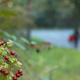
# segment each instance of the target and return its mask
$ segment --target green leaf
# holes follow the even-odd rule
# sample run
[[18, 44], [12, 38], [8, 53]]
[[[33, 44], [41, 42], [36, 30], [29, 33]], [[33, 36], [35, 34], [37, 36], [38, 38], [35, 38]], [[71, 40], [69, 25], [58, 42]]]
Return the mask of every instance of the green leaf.
[[13, 45], [14, 44], [8, 43], [7, 46], [12, 47]]
[[9, 22], [4, 22], [3, 24], [8, 27], [12, 27], [13, 25], [13, 23]]
[[21, 40], [28, 44], [29, 44], [29, 42], [26, 38], [22, 37], [21, 36]]
[[0, 13], [0, 15], [2, 15], [7, 18], [10, 18], [12, 16], [17, 17], [17, 14], [13, 12], [6, 10], [1, 10]]
[[26, 48], [24, 46], [17, 42], [13, 42], [13, 44], [14, 44], [20, 48], [24, 50], [26, 50]]
[[13, 63], [17, 60], [14, 58], [13, 59], [10, 55], [9, 60], [9, 62], [10, 60], [12, 64]]

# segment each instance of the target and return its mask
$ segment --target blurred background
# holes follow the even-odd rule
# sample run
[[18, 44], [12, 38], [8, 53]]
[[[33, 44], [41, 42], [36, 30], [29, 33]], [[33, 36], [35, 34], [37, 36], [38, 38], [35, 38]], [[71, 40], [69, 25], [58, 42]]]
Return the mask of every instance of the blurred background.
[[16, 50], [17, 54], [17, 58], [23, 63], [23, 67], [24, 74], [21, 78], [21, 80], [80, 80], [80, 38], [79, 30], [80, 28], [80, 0], [0, 0], [0, 39], [5, 41], [12, 40], [14, 45], [14, 47], [12, 47]]

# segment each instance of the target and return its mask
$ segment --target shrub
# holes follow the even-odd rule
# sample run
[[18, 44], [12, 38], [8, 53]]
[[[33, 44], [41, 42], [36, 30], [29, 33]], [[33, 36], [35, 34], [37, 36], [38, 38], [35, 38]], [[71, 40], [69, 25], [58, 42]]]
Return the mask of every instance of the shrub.
[[23, 63], [21, 63], [16, 59], [15, 54], [16, 54], [15, 51], [11, 51], [10, 52], [9, 47], [13, 46], [12, 42], [10, 39], [9, 42], [5, 42], [5, 43], [2, 41], [0, 41], [0, 76], [1, 80], [17, 80], [17, 78], [23, 75], [23, 73], [21, 69], [20, 69], [22, 64]]

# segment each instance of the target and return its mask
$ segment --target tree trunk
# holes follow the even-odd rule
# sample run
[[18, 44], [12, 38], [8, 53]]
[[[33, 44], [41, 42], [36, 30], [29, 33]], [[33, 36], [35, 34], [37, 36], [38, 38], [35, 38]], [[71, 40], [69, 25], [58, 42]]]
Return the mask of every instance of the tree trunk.
[[[30, 15], [31, 9], [31, 0], [27, 0], [27, 19], [29, 19], [30, 21], [31, 17], [31, 13]], [[31, 28], [31, 24], [29, 23], [25, 26], [27, 26], [27, 38], [30, 42], [30, 38]]]

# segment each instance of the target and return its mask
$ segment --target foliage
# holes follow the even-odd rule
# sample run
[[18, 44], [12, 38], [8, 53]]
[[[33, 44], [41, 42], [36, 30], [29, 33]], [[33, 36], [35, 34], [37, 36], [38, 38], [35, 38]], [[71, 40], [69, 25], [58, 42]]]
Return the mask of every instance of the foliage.
[[[14, 0], [10, 1], [7, 3], [3, 5], [2, 4], [0, 10], [2, 10], [2, 8], [9, 11], [10, 9], [13, 12], [18, 14], [18, 18], [14, 20], [13, 18], [9, 19], [7, 19], [10, 23], [15, 24], [12, 27], [14, 26], [17, 30], [17, 28], [20, 29], [21, 29], [29, 27], [25, 25], [31, 24], [32, 26], [36, 26], [35, 24], [37, 24], [37, 26], [43, 27], [54, 27], [52, 26], [56, 27], [57, 26], [62, 27], [66, 26], [64, 27], [68, 27], [72, 26], [72, 27], [76, 25], [80, 25], [79, 23], [80, 19], [80, 14], [79, 16], [80, 8], [79, 10], [80, 5], [80, 1], [78, 0], [53, 0], [55, 1], [51, 0], [31, 0], [30, 7], [31, 5], [30, 18], [26, 15], [28, 15], [27, 5], [26, 7], [27, 1], [28, 0], [21, 1], [23, 0], [12, 1]], [[2, 24], [7, 23], [6, 22], [6, 20], [1, 20], [3, 19], [1, 16], [0, 20], [3, 21], [1, 25], [2, 27]], [[6, 26], [8, 24], [5, 24], [5, 28]], [[12, 4], [12, 7], [9, 6]]]
[[16, 16], [17, 18], [17, 14], [13, 12], [6, 10], [1, 10], [0, 13], [0, 15], [4, 15], [2, 16], [10, 18], [12, 16]]
[[80, 11], [79, 6], [80, 8], [80, 1], [78, 0], [43, 0], [45, 1], [41, 0], [40, 1], [38, 0], [34, 0], [36, 3], [33, 2], [33, 4], [36, 4], [32, 7], [33, 11], [34, 9], [37, 16], [35, 17], [37, 17], [36, 20], [36, 24], [41, 27], [46, 27], [44, 28], [49, 27], [47, 28], [52, 27], [73, 27], [77, 25], [79, 26], [80, 24], [79, 25], [80, 18], [78, 17], [80, 17], [79, 13]]

